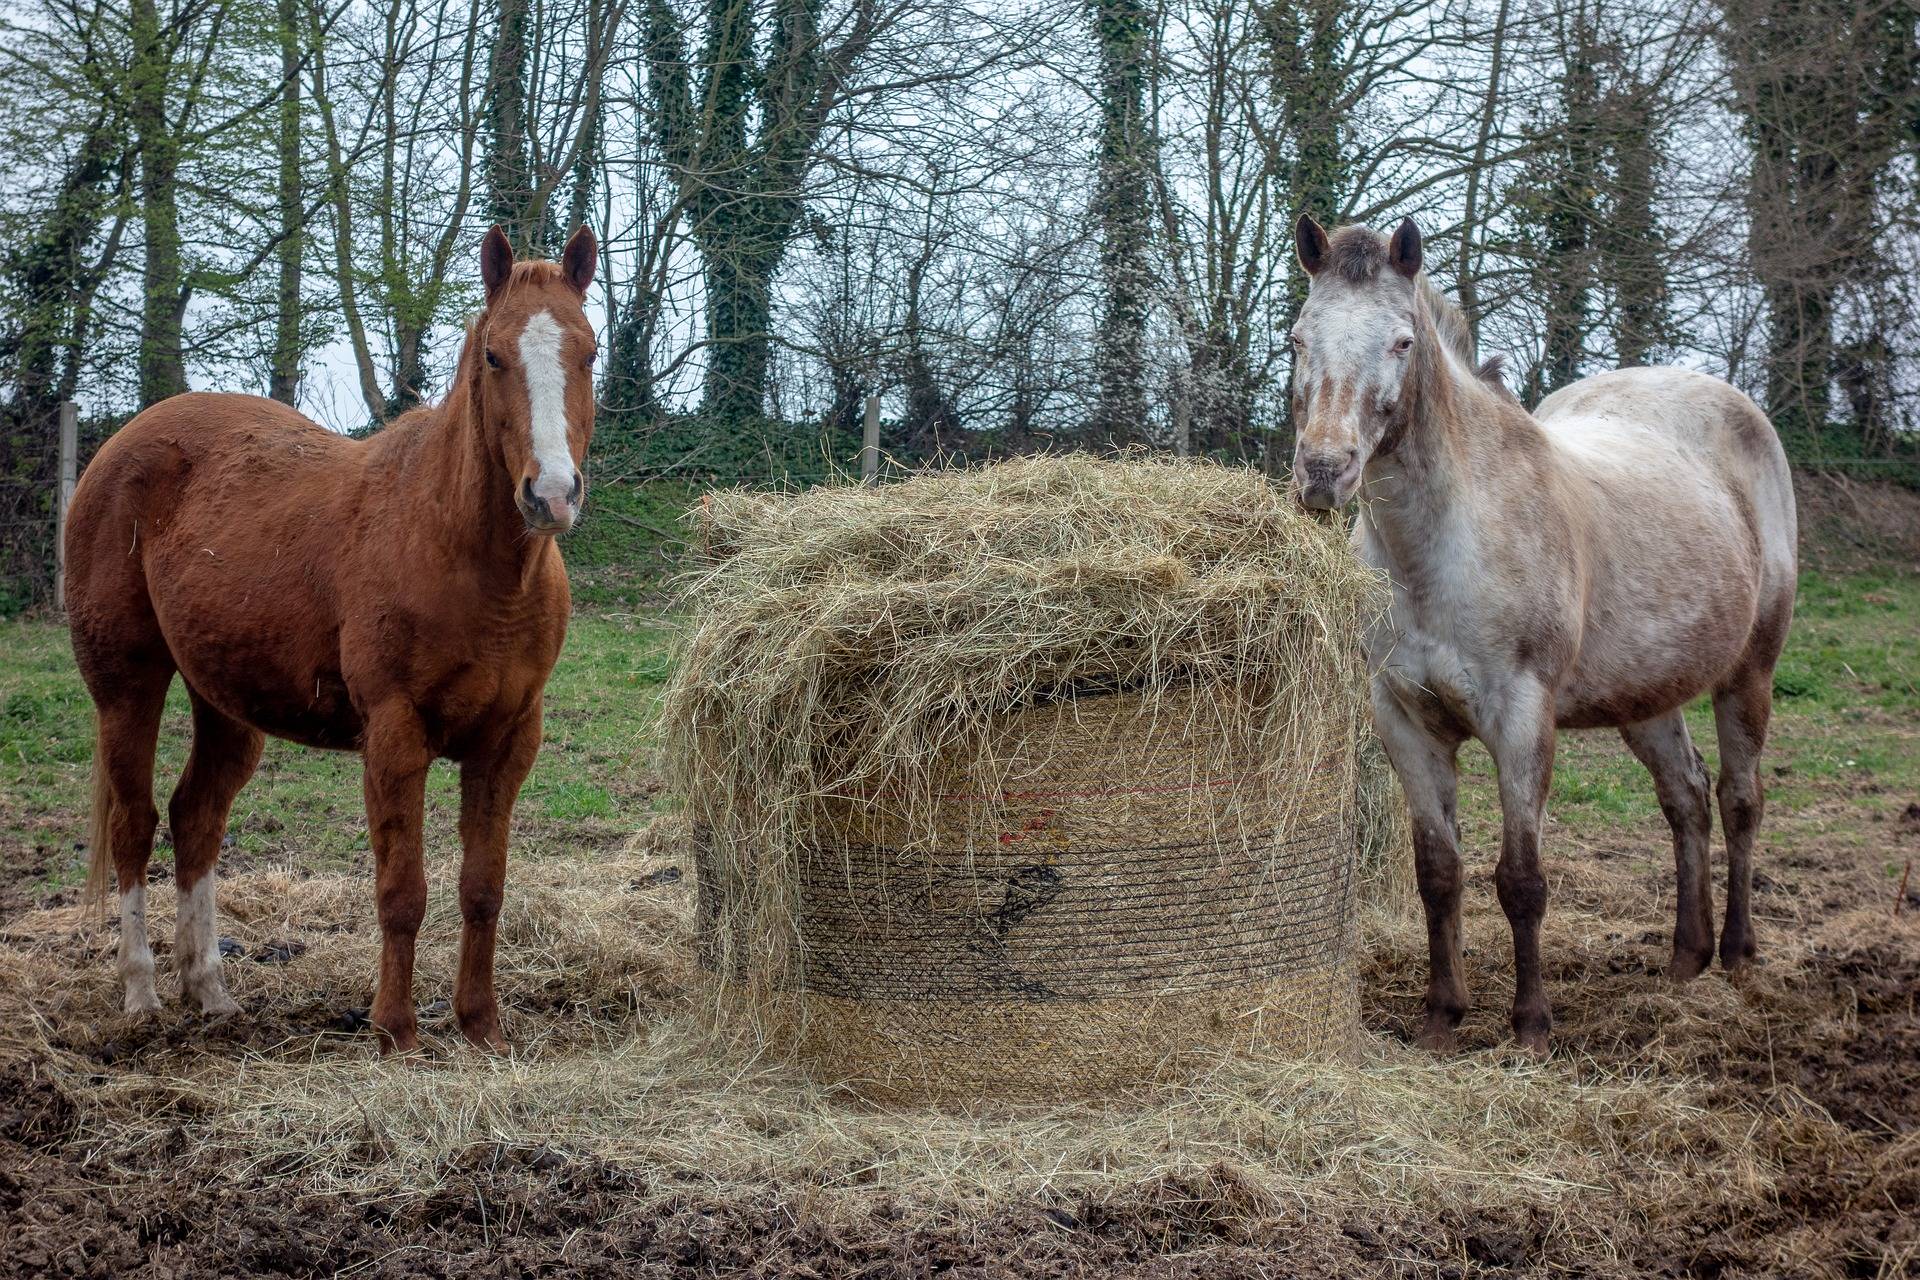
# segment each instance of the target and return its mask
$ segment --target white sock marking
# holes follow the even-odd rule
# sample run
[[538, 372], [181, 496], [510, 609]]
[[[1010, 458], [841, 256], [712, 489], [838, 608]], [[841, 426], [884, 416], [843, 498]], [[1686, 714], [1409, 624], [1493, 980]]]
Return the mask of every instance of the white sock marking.
[[228, 995], [221, 978], [216, 924], [215, 897], [216, 874], [210, 868], [187, 890], [179, 896], [176, 926], [176, 963], [180, 971], [183, 996], [192, 996], [206, 1013], [224, 1013], [236, 1011], [237, 1007]]
[[120, 929], [119, 972], [124, 984], [124, 1010], [130, 1015], [158, 1011], [159, 1003], [154, 986], [154, 959], [148, 941], [146, 914], [146, 888], [143, 883], [120, 895]]

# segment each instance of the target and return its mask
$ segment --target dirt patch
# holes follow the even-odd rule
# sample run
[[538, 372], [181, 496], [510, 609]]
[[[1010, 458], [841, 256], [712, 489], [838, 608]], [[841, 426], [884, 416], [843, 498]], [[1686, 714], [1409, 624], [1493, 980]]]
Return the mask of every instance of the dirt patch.
[[934, 1219], [882, 1205], [855, 1217], [825, 1215], [807, 1208], [805, 1190], [772, 1188], [752, 1200], [721, 1200], [681, 1193], [636, 1212], [641, 1187], [626, 1170], [558, 1161], [505, 1161], [450, 1171], [431, 1195], [394, 1205], [356, 1203], [344, 1197], [301, 1195], [285, 1184], [232, 1188], [187, 1164], [137, 1182], [104, 1180], [63, 1159], [27, 1158], [12, 1144], [0, 1149], [0, 1206], [10, 1218], [0, 1275], [27, 1277], [217, 1276], [302, 1277], [351, 1272], [378, 1277], [670, 1276], [743, 1274], [827, 1278], [905, 1275], [1094, 1277], [1203, 1276], [1224, 1280], [1294, 1274], [1336, 1277], [1461, 1273], [1447, 1258], [1506, 1248], [1505, 1237], [1404, 1223], [1369, 1225], [1318, 1220], [1259, 1197], [1229, 1173], [1156, 1183], [1121, 1195], [1021, 1206], [981, 1217]]
[[[1664, 985], [1665, 851], [1624, 835], [1605, 859], [1564, 848], [1554, 863], [1550, 943], [1559, 1055], [1544, 1077], [1502, 1058], [1507, 955], [1503, 924], [1484, 868], [1469, 883], [1467, 933], [1476, 1003], [1461, 1059], [1434, 1065], [1390, 1046], [1372, 1070], [1386, 1078], [1420, 1071], [1392, 1106], [1412, 1127], [1314, 1148], [1343, 1110], [1373, 1105], [1364, 1091], [1300, 1093], [1286, 1110], [1246, 1081], [1208, 1103], [1215, 1112], [1264, 1104], [1280, 1117], [1264, 1148], [1250, 1128], [1207, 1119], [1224, 1158], [1166, 1155], [1170, 1169], [960, 1201], [897, 1194], [886, 1171], [827, 1190], [833, 1147], [822, 1131], [803, 1138], [821, 1176], [800, 1179], [792, 1162], [755, 1182], [708, 1165], [703, 1151], [621, 1157], [618, 1141], [593, 1151], [540, 1117], [605, 1104], [622, 1090], [575, 1097], [573, 1076], [537, 1074], [574, 1056], [606, 1072], [632, 1051], [670, 1077], [688, 1060], [660, 1037], [683, 975], [664, 967], [646, 932], [676, 927], [666, 903], [687, 890], [666, 849], [595, 869], [596, 881], [523, 868], [524, 917], [508, 924], [503, 987], [517, 1031], [556, 1039], [530, 1053], [525, 1096], [464, 1090], [476, 1071], [442, 1033], [427, 1063], [382, 1067], [354, 1018], [373, 951], [356, 882], [254, 873], [233, 879], [224, 905], [241, 944], [227, 971], [250, 1016], [214, 1023], [175, 1014], [133, 1023], [111, 1012], [110, 933], [83, 942], [43, 910], [0, 922], [1, 956], [50, 963], [0, 975], [34, 1010], [0, 1041], [0, 1276], [596, 1275], [965, 1276], [1842, 1276], [1912, 1274], [1920, 1255], [1920, 928], [1893, 917], [1878, 882], [1859, 873], [1887, 849], [1809, 844], [1799, 866], [1770, 864], [1770, 899], [1836, 904], [1800, 934], [1773, 920], [1766, 966], [1738, 984], [1715, 972], [1682, 990]], [[346, 1125], [335, 1148], [259, 1138], [275, 1124], [305, 1131], [300, 1089], [339, 1071], [376, 1117], [418, 1081], [453, 1090], [443, 1113], [405, 1113], [383, 1131]], [[1424, 934], [1413, 917], [1380, 916], [1370, 928], [1365, 1020], [1387, 1040], [1406, 1034], [1423, 978]], [[885, 1117], [818, 1097], [789, 1114], [768, 1109], [789, 1085], [744, 1081], [728, 1097], [753, 1120], [721, 1145], [781, 1144], [783, 1125], [871, 1126]], [[1275, 1143], [1324, 1159], [1460, 1164], [1458, 1185], [1427, 1169], [1407, 1186], [1329, 1176], [1322, 1192]], [[236, 1071], [290, 1080], [239, 1128], [220, 1137]], [[396, 1146], [474, 1109], [490, 1116], [423, 1166]], [[966, 1157], [976, 1165], [1015, 1130], [947, 1130], [931, 1115], [918, 1124], [927, 1143], [985, 1143]], [[1516, 1150], [1487, 1145], [1486, 1126], [1566, 1143], [1531, 1173]], [[1450, 1078], [1488, 1089], [1482, 1121], [1450, 1131]], [[1085, 1159], [1063, 1134], [1042, 1134], [1022, 1156]], [[601, 917], [584, 918], [605, 880], [621, 888]], [[273, 939], [304, 941], [305, 951], [258, 962]], [[374, 1191], [382, 1168], [404, 1168], [405, 1185]], [[1562, 1092], [1597, 1089], [1593, 1106], [1560, 1105]], [[322, 1175], [315, 1154], [369, 1183]], [[1619, 1150], [1576, 1173], [1575, 1152], [1609, 1152]], [[156, 935], [164, 948], [164, 891], [155, 891]], [[1111, 1127], [1117, 1117], [1088, 1112], [1073, 1124]], [[1171, 1110], [1145, 1127], [1191, 1122]], [[631, 1050], [619, 1035], [656, 1037]]]
[[1827, 573], [1851, 573], [1892, 567], [1910, 572], [1920, 571], [1920, 492], [1895, 484], [1851, 479], [1840, 474], [1794, 473], [1803, 566]]

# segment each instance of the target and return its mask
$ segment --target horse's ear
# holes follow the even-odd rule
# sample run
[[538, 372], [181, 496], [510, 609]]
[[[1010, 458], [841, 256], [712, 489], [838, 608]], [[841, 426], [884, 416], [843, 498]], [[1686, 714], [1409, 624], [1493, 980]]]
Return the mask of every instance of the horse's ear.
[[1405, 218], [1393, 234], [1388, 247], [1388, 258], [1395, 271], [1409, 279], [1415, 278], [1421, 270], [1423, 258], [1422, 243], [1420, 233], [1411, 218]]
[[584, 295], [593, 278], [597, 262], [597, 240], [585, 224], [579, 227], [566, 244], [562, 259], [563, 274], [568, 283], [578, 292]]
[[481, 250], [481, 271], [486, 293], [487, 302], [491, 304], [496, 295], [509, 278], [514, 264], [514, 255], [510, 242], [500, 226], [494, 225], [486, 235]]
[[1303, 212], [1296, 222], [1296, 245], [1300, 263], [1309, 276], [1316, 276], [1326, 263], [1330, 248], [1327, 234], [1324, 229], [1309, 213]]

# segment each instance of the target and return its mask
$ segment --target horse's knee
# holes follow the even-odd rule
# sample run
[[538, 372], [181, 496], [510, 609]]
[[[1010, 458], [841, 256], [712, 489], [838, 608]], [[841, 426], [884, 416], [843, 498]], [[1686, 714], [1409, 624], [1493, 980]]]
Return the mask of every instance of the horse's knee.
[[1722, 773], [1717, 786], [1717, 796], [1724, 826], [1730, 839], [1750, 834], [1761, 818], [1764, 803], [1762, 791], [1756, 777], [1749, 771], [1726, 770]]
[[463, 920], [469, 927], [492, 927], [497, 921], [502, 907], [503, 895], [501, 888], [490, 886], [470, 886], [462, 885], [460, 903]]
[[425, 885], [411, 884], [381, 886], [377, 896], [377, 910], [380, 926], [384, 932], [412, 935], [417, 933], [424, 919], [426, 904]]
[[1451, 833], [1426, 823], [1416, 823], [1413, 837], [1416, 877], [1423, 902], [1431, 909], [1443, 908], [1457, 900], [1461, 892], [1462, 876], [1460, 861]]
[[1547, 898], [1546, 879], [1535, 858], [1503, 858], [1496, 867], [1495, 880], [1498, 899], [1509, 919], [1537, 920], [1544, 915]]
[[150, 844], [158, 827], [159, 813], [151, 797], [121, 797], [116, 806], [120, 820], [119, 828], [114, 834], [117, 839], [137, 850]]

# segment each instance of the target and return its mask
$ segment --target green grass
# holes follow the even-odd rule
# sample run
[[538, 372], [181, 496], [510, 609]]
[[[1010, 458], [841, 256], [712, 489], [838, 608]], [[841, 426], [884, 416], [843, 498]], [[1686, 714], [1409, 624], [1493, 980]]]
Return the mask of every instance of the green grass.
[[698, 500], [703, 487], [691, 482], [653, 481], [635, 485], [601, 485], [591, 491], [583, 520], [564, 542], [576, 607], [592, 610], [616, 610], [657, 605], [666, 591], [685, 545], [683, 518], [688, 508]]
[[[1891, 820], [1920, 793], [1920, 579], [1877, 574], [1844, 578], [1806, 577], [1777, 686], [1775, 721], [1766, 759], [1771, 804], [1776, 812], [1846, 795], [1850, 820]], [[575, 596], [586, 601], [572, 622], [565, 651], [548, 687], [545, 744], [517, 807], [515, 855], [575, 856], [623, 839], [646, 823], [659, 797], [651, 732], [661, 682], [670, 674], [669, 631], [657, 605], [638, 604], [658, 583], [610, 566], [606, 577]], [[0, 864], [51, 888], [78, 877], [92, 728], [91, 704], [76, 676], [63, 627], [39, 621], [0, 623]], [[320, 869], [354, 864], [368, 853], [357, 758], [270, 741], [259, 773], [237, 802], [231, 825], [239, 853]], [[1664, 830], [1648, 775], [1611, 731], [1562, 735], [1549, 807], [1555, 821], [1597, 840], [1624, 824], [1657, 838]], [[1463, 816], [1483, 840], [1499, 828], [1491, 762], [1476, 743], [1463, 752]], [[430, 776], [427, 842], [440, 853], [456, 847], [457, 770], [441, 763]], [[184, 692], [176, 685], [168, 705], [155, 776], [160, 807], [183, 763], [189, 730]], [[1688, 709], [1689, 724], [1710, 765], [1716, 764], [1711, 708], [1703, 698]], [[615, 555], [609, 542], [593, 545], [575, 579], [595, 582], [595, 557]], [[647, 499], [655, 516], [669, 505], [658, 491]]]
[[[654, 801], [651, 728], [661, 681], [667, 672], [668, 633], [654, 618], [583, 614], [573, 618], [562, 658], [546, 691], [545, 742], [518, 804], [519, 845], [534, 851], [564, 853], [620, 839], [646, 822]], [[46, 622], [15, 622], [0, 627], [0, 860], [36, 869], [42, 884], [52, 888], [79, 879], [92, 734], [92, 705], [75, 671], [64, 628]], [[260, 769], [236, 803], [230, 826], [239, 853], [283, 859], [314, 869], [351, 865], [367, 853], [358, 758], [270, 739]], [[191, 731], [184, 689], [177, 681], [169, 697], [156, 764], [156, 803], [162, 808], [183, 763]], [[454, 847], [458, 799], [457, 767], [441, 761], [428, 778], [428, 843], [437, 849]], [[162, 843], [155, 861], [169, 860], [172, 852]]]

